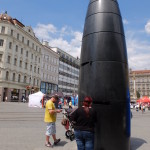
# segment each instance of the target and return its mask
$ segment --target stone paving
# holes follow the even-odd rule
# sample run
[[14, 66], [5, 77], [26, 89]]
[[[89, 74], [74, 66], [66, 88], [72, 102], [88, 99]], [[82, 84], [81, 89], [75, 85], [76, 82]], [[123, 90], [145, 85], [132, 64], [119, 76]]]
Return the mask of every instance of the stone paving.
[[[43, 120], [44, 118], [44, 109], [36, 108], [29, 108], [27, 104], [28, 103], [18, 103], [0, 102], [0, 150], [46, 150], [50, 149], [44, 146], [45, 140], [45, 134], [46, 126]], [[131, 150], [149, 150], [150, 148], [150, 111], [146, 110], [146, 111], [143, 115], [141, 111], [137, 112], [134, 110], [132, 110], [133, 114], [133, 117], [131, 121]], [[61, 123], [62, 118], [62, 114], [58, 114], [56, 126], [57, 126], [57, 138], [61, 138], [61, 141], [59, 145], [52, 148], [55, 150], [75, 150], [77, 149], [75, 140], [73, 141], [69, 141], [71, 140], [65, 138], [65, 130]], [[53, 139], [50, 139], [51, 143], [53, 143]]]

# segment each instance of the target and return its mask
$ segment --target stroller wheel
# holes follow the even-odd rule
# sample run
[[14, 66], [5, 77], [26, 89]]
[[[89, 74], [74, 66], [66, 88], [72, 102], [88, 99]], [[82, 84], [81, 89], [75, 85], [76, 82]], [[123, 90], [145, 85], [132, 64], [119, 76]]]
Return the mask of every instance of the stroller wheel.
[[70, 139], [72, 142], [75, 138], [74, 134], [73, 133], [70, 137]]
[[68, 139], [71, 135], [73, 133], [69, 130], [67, 130], [65, 134]]

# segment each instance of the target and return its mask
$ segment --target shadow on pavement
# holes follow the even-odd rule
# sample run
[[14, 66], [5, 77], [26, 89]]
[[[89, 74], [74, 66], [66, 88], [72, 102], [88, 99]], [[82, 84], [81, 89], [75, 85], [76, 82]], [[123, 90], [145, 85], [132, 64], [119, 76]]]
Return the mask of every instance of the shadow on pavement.
[[69, 142], [64, 141], [60, 141], [60, 143], [56, 146], [58, 147], [59, 146], [63, 146]]
[[130, 144], [131, 150], [136, 150], [140, 147], [145, 143], [147, 143], [147, 141], [143, 140], [143, 139], [131, 137], [131, 146]]

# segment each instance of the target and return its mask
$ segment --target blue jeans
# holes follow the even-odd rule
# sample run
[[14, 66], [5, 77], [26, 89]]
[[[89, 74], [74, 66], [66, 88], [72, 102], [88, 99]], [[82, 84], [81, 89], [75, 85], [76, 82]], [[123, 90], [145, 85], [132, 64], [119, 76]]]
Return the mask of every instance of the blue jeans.
[[85, 131], [75, 130], [74, 134], [75, 132], [75, 137], [78, 149], [79, 150], [94, 150], [94, 133], [93, 132]]

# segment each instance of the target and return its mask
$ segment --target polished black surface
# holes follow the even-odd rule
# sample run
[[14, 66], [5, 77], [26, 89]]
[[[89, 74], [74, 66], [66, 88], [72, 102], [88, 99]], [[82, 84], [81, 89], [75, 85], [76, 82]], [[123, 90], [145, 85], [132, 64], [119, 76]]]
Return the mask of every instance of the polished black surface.
[[91, 1], [91, 3], [90, 3], [86, 17], [87, 18], [91, 15], [96, 14], [94, 13], [99, 13], [103, 12], [101, 13], [107, 12], [111, 12], [109, 13], [113, 12], [112, 13], [120, 15], [120, 12], [117, 1], [115, 4], [114, 1], [106, 0], [104, 1]]
[[127, 63], [127, 52], [122, 50], [126, 49], [125, 38], [121, 34], [117, 34], [109, 32], [98, 32], [100, 33], [91, 34], [88, 36], [84, 37], [82, 44], [81, 58], [81, 64], [91, 61], [115, 61], [120, 62]]
[[115, 0], [90, 0], [87, 13], [85, 20], [84, 32], [83, 34], [81, 56], [80, 76], [79, 85], [79, 106], [81, 106], [84, 96], [91, 96], [93, 99], [93, 107], [96, 108], [98, 121], [96, 125], [95, 132], [95, 150], [130, 150], [130, 99], [129, 92], [128, 69], [128, 63], [126, 45], [122, 19], [119, 8], [118, 2]]
[[127, 102], [128, 98], [128, 94], [127, 96], [128, 90], [128, 68], [127, 64], [123, 64], [119, 62], [103, 61], [95, 61], [97, 62], [92, 62], [87, 64], [83, 66], [81, 66], [80, 77], [80, 87], [79, 91], [80, 95], [79, 96], [81, 100], [80, 99], [80, 103], [86, 95], [90, 95], [93, 99], [93, 102], [97, 101], [100, 102], [116, 103], [117, 102]]

